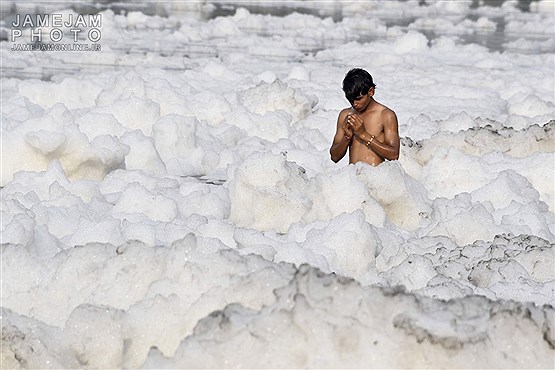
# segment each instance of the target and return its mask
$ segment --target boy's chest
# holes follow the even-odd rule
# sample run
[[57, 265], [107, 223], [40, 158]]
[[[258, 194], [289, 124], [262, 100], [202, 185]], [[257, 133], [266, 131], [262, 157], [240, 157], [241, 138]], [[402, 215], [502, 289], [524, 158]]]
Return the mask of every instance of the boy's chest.
[[383, 131], [383, 125], [379, 116], [380, 115], [368, 113], [360, 116], [363, 120], [365, 129], [369, 132], [375, 134], [379, 133]]

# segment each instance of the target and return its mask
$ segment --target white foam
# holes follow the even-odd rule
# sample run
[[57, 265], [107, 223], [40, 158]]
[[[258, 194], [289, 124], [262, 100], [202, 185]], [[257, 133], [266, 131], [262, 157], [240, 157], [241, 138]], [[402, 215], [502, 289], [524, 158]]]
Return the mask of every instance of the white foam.
[[[119, 14], [103, 10], [102, 53], [12, 52], [7, 41], [2, 43], [4, 61], [16, 78], [2, 78], [2, 274], [3, 360], [6, 367], [46, 368], [233, 367], [405, 367], [552, 367], [555, 217], [553, 123], [555, 112], [552, 27], [553, 17], [548, 2], [531, 2], [529, 12], [520, 11], [518, 1], [506, 1], [499, 7], [470, 2], [422, 2], [411, 1], [284, 3], [280, 11], [287, 13], [296, 5], [311, 13], [280, 16], [256, 13], [274, 10], [268, 2], [161, 3], [152, 8], [168, 16], [148, 16], [139, 11], [144, 4]], [[370, 70], [377, 85], [375, 98], [396, 111], [401, 139], [401, 159], [374, 167], [364, 164], [349, 165], [347, 156], [336, 165], [328, 157], [339, 110], [348, 107], [340, 83], [347, 70], [355, 65]], [[73, 10], [59, 10], [53, 4], [9, 3], [19, 12], [61, 11], [66, 18]], [[477, 41], [502, 36], [501, 53]], [[229, 7], [239, 7], [233, 16], [211, 16]], [[505, 348], [520, 348], [507, 357]]]
[[273, 229], [283, 232], [287, 231], [291, 224], [301, 220], [303, 215], [307, 213], [312, 201], [304, 194], [307, 187], [307, 182], [299, 168], [286, 160], [283, 155], [277, 155], [259, 154], [253, 156], [236, 169], [230, 181], [229, 187], [231, 203], [230, 220], [239, 226], [246, 226], [258, 229]]
[[[448, 366], [457, 363], [473, 366], [481, 364], [509, 366], [517, 366], [521, 361], [549, 365], [549, 345], [541, 339], [542, 331], [541, 326], [550, 322], [535, 306], [517, 307], [510, 304], [491, 303], [486, 300], [443, 302], [432, 302], [393, 292], [360, 289], [350, 282], [310, 272], [305, 268], [297, 275], [295, 283], [279, 291], [279, 299], [274, 306], [255, 311], [238, 305], [230, 305], [199, 323], [193, 335], [182, 342], [175, 355], [170, 359], [154, 348], [150, 353], [144, 368], [172, 366], [187, 367], [206, 365], [213, 367], [226, 366], [240, 366], [246, 361], [256, 367], [320, 367], [325, 364], [339, 367], [371, 362], [379, 367], [407, 367]], [[519, 343], [517, 337], [508, 334], [517, 330], [534, 342], [522, 347], [512, 358], [495, 349]], [[350, 300], [338, 296], [336, 291], [345, 289], [354, 292]], [[323, 311], [341, 315], [336, 320], [327, 323]], [[517, 313], [519, 309], [531, 310], [533, 319], [528, 319]], [[253, 351], [264, 350], [267, 356], [255, 357], [247, 355]], [[275, 344], [269, 349], [264, 345], [268, 340]], [[546, 357], [537, 354], [538, 348]], [[314, 311], [322, 314], [306, 315]], [[219, 340], [212, 338], [215, 332]], [[477, 358], [478, 351], [483, 354]], [[529, 325], [522, 324], [531, 321]]]

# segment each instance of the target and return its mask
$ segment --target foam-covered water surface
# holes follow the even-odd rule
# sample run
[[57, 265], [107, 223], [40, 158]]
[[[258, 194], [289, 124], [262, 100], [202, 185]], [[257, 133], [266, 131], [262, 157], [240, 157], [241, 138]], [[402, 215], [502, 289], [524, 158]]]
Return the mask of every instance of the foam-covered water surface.
[[[555, 86], [554, 3], [550, 1], [506, 1], [454, 1], [293, 2], [282, 5], [253, 1], [86, 3], [63, 6], [58, 3], [10, 2], [2, 20], [2, 163], [1, 180], [2, 368], [555, 368], [555, 161]], [[332, 162], [328, 155], [339, 111], [348, 106], [340, 86], [345, 73], [354, 66], [369, 70], [377, 84], [375, 99], [396, 111], [401, 139], [400, 159], [375, 166]], [[102, 16], [102, 50], [93, 52], [17, 51], [8, 37], [15, 14], [58, 13], [65, 19], [88, 11]], [[33, 31], [23, 27], [23, 38]]]

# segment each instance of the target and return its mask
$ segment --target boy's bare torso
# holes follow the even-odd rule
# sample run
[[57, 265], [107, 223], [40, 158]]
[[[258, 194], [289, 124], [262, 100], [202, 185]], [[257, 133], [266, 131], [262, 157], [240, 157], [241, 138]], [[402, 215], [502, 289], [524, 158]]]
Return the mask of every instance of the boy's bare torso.
[[[385, 110], [391, 110], [378, 102], [376, 106], [373, 110], [368, 110], [362, 113], [358, 112], [352, 108], [348, 108], [344, 109], [345, 118], [349, 114], [357, 114], [364, 122], [364, 127], [365, 131], [374, 136], [377, 141], [384, 142], [385, 139], [383, 122], [381, 117]], [[364, 143], [354, 137], [349, 147], [349, 163], [365, 162], [374, 166], [381, 163], [385, 160], [379, 156]]]

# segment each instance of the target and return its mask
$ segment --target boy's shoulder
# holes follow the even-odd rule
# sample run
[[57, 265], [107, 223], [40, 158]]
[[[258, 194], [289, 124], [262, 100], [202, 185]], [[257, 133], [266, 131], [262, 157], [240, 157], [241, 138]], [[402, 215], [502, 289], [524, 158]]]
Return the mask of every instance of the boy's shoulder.
[[353, 111], [351, 107], [345, 107], [347, 108], [343, 108], [340, 112], [339, 115], [340, 117], [348, 114], [349, 113], [353, 113]]
[[383, 104], [379, 103], [379, 109], [381, 114], [384, 115], [395, 115], [395, 112], [391, 109]]

